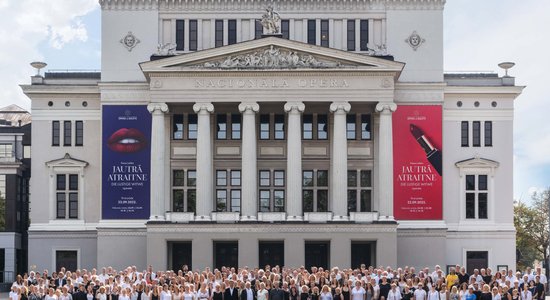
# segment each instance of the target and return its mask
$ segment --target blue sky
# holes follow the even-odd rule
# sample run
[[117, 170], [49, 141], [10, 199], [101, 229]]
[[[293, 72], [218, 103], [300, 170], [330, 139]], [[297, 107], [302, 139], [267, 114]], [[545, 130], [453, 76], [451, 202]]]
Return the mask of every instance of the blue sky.
[[[550, 27], [550, 0], [448, 0], [445, 9], [445, 71], [497, 71], [502, 74], [496, 64], [503, 61], [513, 61], [517, 64], [509, 73], [516, 78], [516, 84], [528, 86], [515, 102], [514, 161], [514, 197], [527, 200], [532, 191], [550, 186], [550, 125], [546, 122], [550, 109], [550, 101], [546, 91], [550, 61], [547, 56], [550, 49], [550, 40], [547, 32]], [[0, 0], [0, 50], [4, 54], [0, 56], [0, 105], [16, 104], [28, 109], [31, 103], [21, 92], [18, 84], [28, 83], [34, 71], [28, 64], [34, 60], [46, 61], [49, 69], [100, 69], [101, 44], [100, 10], [96, 0]]]

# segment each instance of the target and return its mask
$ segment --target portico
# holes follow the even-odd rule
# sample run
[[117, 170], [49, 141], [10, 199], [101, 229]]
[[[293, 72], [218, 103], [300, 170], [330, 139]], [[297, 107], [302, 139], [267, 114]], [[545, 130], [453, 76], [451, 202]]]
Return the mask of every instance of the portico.
[[[158, 160], [166, 144], [170, 146], [170, 166], [187, 166], [196, 171], [196, 212], [174, 212], [168, 196], [162, 202], [157, 196], [172, 194], [162, 183], [151, 185], [152, 212], [151, 220], [163, 220], [164, 216], [157, 216], [161, 201], [168, 216], [167, 221], [186, 222], [193, 221], [242, 222], [251, 221], [303, 221], [314, 222], [341, 221], [369, 222], [376, 221], [393, 221], [391, 114], [395, 110], [394, 95], [394, 84], [404, 65], [393, 61], [276, 38], [266, 38], [224, 47], [141, 63], [141, 67], [150, 83], [151, 103], [153, 117], [152, 160]], [[348, 165], [356, 165], [358, 161], [363, 165], [369, 165], [374, 181], [372, 207], [364, 212], [348, 212]], [[163, 132], [174, 126], [172, 116], [179, 113], [187, 115], [196, 114], [196, 138], [176, 141]], [[375, 138], [351, 141], [349, 137], [350, 126], [356, 123], [349, 121], [362, 113], [369, 117], [369, 124], [377, 124]], [[275, 118], [281, 118], [281, 138], [275, 138], [269, 143], [259, 136], [259, 131], [270, 114]], [[307, 191], [303, 170], [310, 170], [320, 182], [325, 173], [316, 169], [327, 169], [328, 183]], [[282, 170], [284, 185], [271, 190], [261, 182], [277, 175], [260, 172], [269, 169]], [[259, 209], [262, 201], [267, 201], [268, 197], [273, 201], [283, 201], [282, 208]], [[224, 180], [232, 181], [239, 188], [220, 188]], [[217, 206], [219, 197], [228, 199], [223, 209]], [[171, 169], [165, 169], [163, 175], [166, 180], [172, 177]], [[225, 139], [230, 129], [239, 131], [231, 138]], [[311, 210], [303, 198], [311, 194]], [[230, 116], [231, 127], [225, 120], [225, 114]], [[311, 139], [305, 136], [311, 126]], [[162, 118], [166, 121], [155, 123], [156, 118]], [[173, 124], [165, 128], [156, 124]], [[378, 160], [378, 169], [374, 168], [374, 160]]]

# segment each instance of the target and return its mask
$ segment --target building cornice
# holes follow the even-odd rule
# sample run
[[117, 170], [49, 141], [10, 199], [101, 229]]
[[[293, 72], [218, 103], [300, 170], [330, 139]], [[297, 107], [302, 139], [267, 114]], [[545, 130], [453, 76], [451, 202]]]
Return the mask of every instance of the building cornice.
[[446, 86], [444, 91], [445, 95], [458, 94], [496, 94], [507, 95], [515, 97], [519, 96], [525, 87], [526, 86]]
[[[195, 11], [225, 11], [232, 12], [261, 11], [269, 5], [273, 5], [273, 1], [269, 0], [100, 0], [99, 2], [103, 10], [153, 10], [172, 11], [176, 10]], [[308, 11], [354, 11], [377, 10], [414, 10], [418, 9], [431, 10], [443, 10], [446, 0], [349, 0], [345, 1], [337, 0], [326, 0], [322, 1], [312, 0], [278, 0], [275, 5], [278, 10], [282, 12], [298, 9]]]

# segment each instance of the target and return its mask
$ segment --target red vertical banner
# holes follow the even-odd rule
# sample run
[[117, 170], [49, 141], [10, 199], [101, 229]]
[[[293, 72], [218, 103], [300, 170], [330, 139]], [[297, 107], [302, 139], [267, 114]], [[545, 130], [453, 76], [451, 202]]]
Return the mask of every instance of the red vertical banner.
[[394, 215], [397, 220], [442, 220], [442, 107], [438, 105], [398, 105], [397, 109], [393, 114], [393, 143], [394, 199]]

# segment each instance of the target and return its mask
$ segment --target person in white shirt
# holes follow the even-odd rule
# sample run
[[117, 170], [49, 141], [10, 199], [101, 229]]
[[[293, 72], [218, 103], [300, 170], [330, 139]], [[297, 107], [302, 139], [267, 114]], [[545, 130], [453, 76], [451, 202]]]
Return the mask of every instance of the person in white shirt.
[[524, 284], [523, 289], [520, 294], [520, 298], [523, 300], [532, 300], [532, 294], [530, 290], [529, 292], [528, 285], [526, 284]]
[[516, 278], [514, 275], [513, 270], [509, 269], [507, 274], [505, 278], [505, 281], [509, 281], [510, 283], [510, 285], [511, 283], [512, 285]]
[[401, 295], [400, 291], [395, 283], [393, 283], [392, 282], [390, 291], [388, 293], [387, 300], [401, 300]]
[[435, 285], [432, 285], [429, 292], [428, 291], [427, 299], [430, 300], [439, 300], [439, 292], [435, 289]]
[[16, 286], [12, 286], [11, 290], [9, 294], [9, 299], [12, 300], [19, 300], [20, 296], [20, 288]]
[[427, 294], [425, 290], [423, 288], [423, 284], [419, 282], [418, 287], [414, 292], [414, 299], [417, 300], [427, 300]]
[[365, 300], [366, 296], [366, 291], [362, 286], [362, 282], [358, 280], [355, 282], [355, 286], [351, 291], [351, 299], [354, 300]]

